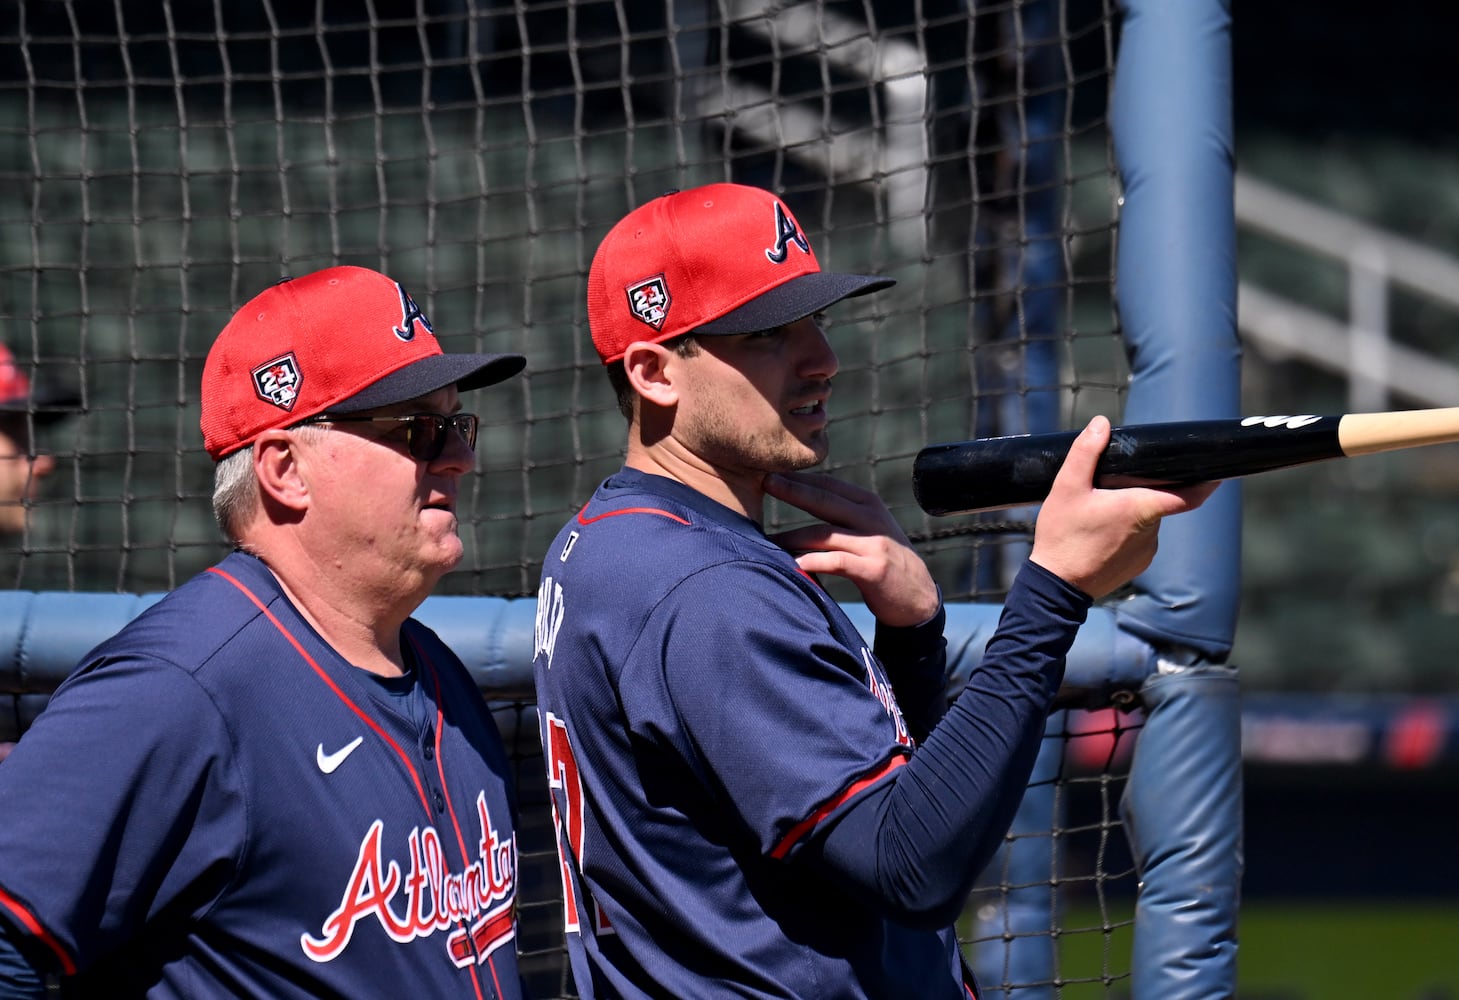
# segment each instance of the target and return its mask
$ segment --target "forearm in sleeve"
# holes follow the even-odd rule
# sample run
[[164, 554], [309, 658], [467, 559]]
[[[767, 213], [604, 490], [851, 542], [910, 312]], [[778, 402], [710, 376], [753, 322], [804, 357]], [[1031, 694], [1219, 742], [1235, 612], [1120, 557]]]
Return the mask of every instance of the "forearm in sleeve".
[[864, 895], [869, 894], [898, 919], [911, 924], [943, 927], [955, 920], [978, 873], [992, 857], [1012, 821], [1038, 753], [1048, 712], [1063, 676], [1066, 655], [1091, 603], [1087, 596], [1033, 564], [1026, 564], [1014, 582], [997, 630], [963, 692], [905, 765], [854, 799], [816, 841], [822, 863]]

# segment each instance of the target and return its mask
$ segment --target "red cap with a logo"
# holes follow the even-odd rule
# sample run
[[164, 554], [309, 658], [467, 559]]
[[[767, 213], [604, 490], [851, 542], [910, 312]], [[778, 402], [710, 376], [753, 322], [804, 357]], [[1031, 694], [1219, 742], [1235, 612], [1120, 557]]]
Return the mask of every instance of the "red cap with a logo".
[[721, 182], [664, 195], [630, 212], [611, 229], [597, 249], [589, 272], [587, 295], [589, 323], [594, 346], [605, 364], [620, 360], [631, 342], [661, 342], [685, 334], [743, 334], [783, 326], [813, 314], [842, 299], [889, 287], [895, 280], [886, 277], [823, 272], [798, 222], [777, 196], [760, 188]]
[[201, 388], [201, 427], [207, 452], [216, 460], [249, 445], [265, 430], [290, 426], [320, 413], [354, 413], [404, 402], [453, 384], [464, 391], [497, 383], [521, 371], [526, 360], [518, 354], [444, 354], [424, 313], [400, 284], [382, 274], [362, 267], [338, 266], [274, 284], [241, 308], [218, 336], [206, 359]]

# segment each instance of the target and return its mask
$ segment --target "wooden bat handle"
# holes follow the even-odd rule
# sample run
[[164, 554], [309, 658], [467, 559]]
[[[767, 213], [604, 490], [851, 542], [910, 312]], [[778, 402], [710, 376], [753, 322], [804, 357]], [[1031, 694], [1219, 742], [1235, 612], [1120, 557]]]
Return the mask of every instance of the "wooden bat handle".
[[1363, 455], [1410, 447], [1459, 441], [1459, 407], [1405, 411], [1347, 414], [1341, 417], [1338, 426], [1338, 442], [1345, 456]]

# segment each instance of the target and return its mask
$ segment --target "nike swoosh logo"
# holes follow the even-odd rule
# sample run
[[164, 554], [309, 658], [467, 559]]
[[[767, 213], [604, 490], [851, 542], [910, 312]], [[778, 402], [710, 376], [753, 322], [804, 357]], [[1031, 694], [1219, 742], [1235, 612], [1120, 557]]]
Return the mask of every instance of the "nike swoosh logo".
[[321, 772], [328, 774], [333, 773], [356, 748], [360, 746], [363, 741], [363, 736], [357, 736], [354, 740], [332, 753], [326, 754], [322, 742], [318, 745], [316, 755], [316, 762]]

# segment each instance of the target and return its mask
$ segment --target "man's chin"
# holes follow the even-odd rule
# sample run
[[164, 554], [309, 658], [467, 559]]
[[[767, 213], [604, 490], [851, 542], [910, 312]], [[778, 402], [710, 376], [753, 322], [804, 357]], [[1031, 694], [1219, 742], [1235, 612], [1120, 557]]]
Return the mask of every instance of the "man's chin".
[[825, 436], [821, 435], [815, 440], [807, 444], [794, 467], [794, 471], [809, 469], [822, 464], [826, 461], [829, 453], [829, 443]]
[[447, 538], [438, 540], [435, 550], [430, 554], [428, 564], [422, 567], [423, 574], [435, 576], [431, 583], [433, 587], [441, 578], [456, 569], [461, 563], [464, 557], [464, 547], [460, 539], [454, 533]]

